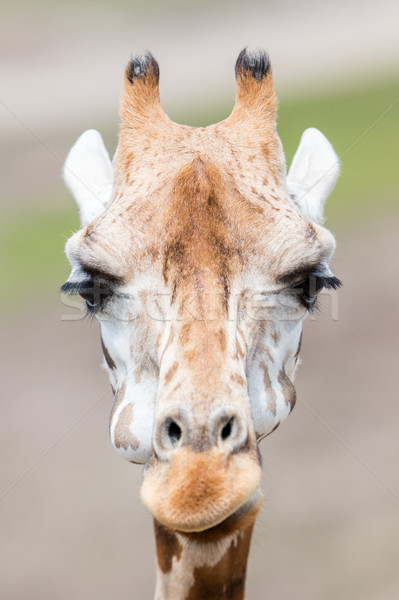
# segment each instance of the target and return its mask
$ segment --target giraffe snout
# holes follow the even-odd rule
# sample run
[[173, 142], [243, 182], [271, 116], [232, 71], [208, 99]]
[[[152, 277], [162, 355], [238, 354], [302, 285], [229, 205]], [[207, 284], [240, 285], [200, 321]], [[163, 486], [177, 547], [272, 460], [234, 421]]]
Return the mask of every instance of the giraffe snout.
[[154, 450], [161, 459], [168, 460], [183, 446], [187, 447], [195, 452], [203, 452], [216, 448], [226, 455], [238, 452], [246, 445], [248, 438], [248, 429], [244, 417], [237, 408], [229, 407], [217, 407], [209, 417], [201, 418], [191, 414], [186, 408], [176, 407], [163, 412], [156, 421], [154, 437]]

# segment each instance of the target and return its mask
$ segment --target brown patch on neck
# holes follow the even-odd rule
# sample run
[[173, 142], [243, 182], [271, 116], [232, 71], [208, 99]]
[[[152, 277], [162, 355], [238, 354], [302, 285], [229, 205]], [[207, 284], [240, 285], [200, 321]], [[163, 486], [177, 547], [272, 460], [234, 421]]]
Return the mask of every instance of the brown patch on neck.
[[162, 525], [154, 518], [154, 528], [156, 544], [157, 561], [161, 571], [165, 574], [169, 573], [172, 569], [173, 558], [176, 557], [177, 561], [181, 559], [182, 547], [175, 533]]
[[237, 534], [237, 539], [231, 541], [230, 545], [223, 557], [216, 565], [210, 566], [196, 567], [193, 572], [194, 582], [189, 591], [186, 600], [204, 600], [207, 598], [214, 598], [220, 600], [243, 600], [245, 591], [245, 585], [247, 562], [253, 526], [251, 524], [248, 528]]
[[293, 384], [286, 374], [284, 368], [280, 372], [278, 377], [278, 381], [281, 385], [285, 400], [286, 405], [289, 406], [291, 411], [294, 407], [296, 402], [296, 392], [295, 388]]

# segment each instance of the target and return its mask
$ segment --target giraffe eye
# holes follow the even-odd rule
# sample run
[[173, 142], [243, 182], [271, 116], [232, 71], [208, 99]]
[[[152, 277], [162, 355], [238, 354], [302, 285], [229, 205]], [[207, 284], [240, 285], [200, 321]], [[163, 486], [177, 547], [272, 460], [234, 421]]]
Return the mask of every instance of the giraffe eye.
[[336, 289], [342, 285], [340, 280], [334, 276], [329, 277], [318, 275], [311, 275], [303, 280], [301, 284], [300, 284], [291, 289], [297, 296], [302, 304], [309, 310], [315, 310], [318, 295], [323, 288], [330, 289]]
[[61, 288], [61, 292], [68, 294], [78, 294], [86, 301], [86, 305], [89, 312], [94, 313], [103, 308], [108, 300], [114, 295], [114, 292], [110, 285], [104, 282], [103, 280], [95, 278], [88, 278], [82, 281], [67, 281]]
[[107, 300], [113, 295], [113, 291], [103, 283], [95, 280], [87, 280], [81, 287], [78, 292], [81, 297], [86, 301], [86, 305], [88, 310], [93, 313], [103, 308]]
[[297, 286], [293, 290], [299, 297], [302, 303], [307, 307], [312, 306], [315, 302], [318, 294], [323, 287], [323, 283], [317, 278], [313, 276], [310, 276]]

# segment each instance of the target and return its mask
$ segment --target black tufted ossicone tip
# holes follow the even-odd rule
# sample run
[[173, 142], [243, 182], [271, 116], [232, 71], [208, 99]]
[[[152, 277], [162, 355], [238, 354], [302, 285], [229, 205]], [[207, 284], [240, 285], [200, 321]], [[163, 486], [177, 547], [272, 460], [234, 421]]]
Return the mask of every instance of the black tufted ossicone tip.
[[270, 62], [268, 54], [262, 49], [252, 49], [244, 48], [240, 53], [236, 62], [235, 69], [236, 78], [241, 71], [250, 71], [256, 80], [261, 81], [266, 76], [270, 69]]
[[159, 66], [157, 62], [153, 56], [150, 52], [145, 52], [145, 53], [136, 55], [129, 63], [126, 72], [126, 77], [132, 85], [137, 77], [145, 77], [150, 70], [155, 76], [158, 81], [159, 77]]

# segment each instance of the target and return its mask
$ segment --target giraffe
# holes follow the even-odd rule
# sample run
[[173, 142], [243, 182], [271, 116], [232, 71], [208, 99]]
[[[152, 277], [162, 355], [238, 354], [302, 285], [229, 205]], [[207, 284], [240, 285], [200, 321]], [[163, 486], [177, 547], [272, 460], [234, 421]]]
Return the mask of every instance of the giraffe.
[[294, 380], [301, 345], [303, 320], [314, 309], [321, 289], [335, 289], [341, 285], [329, 266], [335, 247], [334, 237], [323, 225], [323, 206], [340, 173], [336, 153], [322, 133], [313, 128], [305, 130], [287, 175], [283, 149], [276, 130], [277, 103], [268, 55], [262, 50], [242, 50], [235, 67], [237, 89], [235, 106], [227, 119], [210, 127], [193, 128], [172, 122], [160, 107], [158, 64], [149, 52], [135, 57], [126, 68], [120, 103], [121, 124], [118, 147], [112, 164], [98, 131], [85, 131], [72, 148], [65, 163], [64, 179], [79, 205], [82, 228], [67, 241], [66, 251], [72, 270], [63, 292], [80, 295], [100, 324], [102, 348], [114, 395], [109, 427], [113, 447], [128, 461], [145, 465], [140, 497], [153, 517], [157, 557], [156, 600], [244, 599], [247, 562], [253, 526], [262, 504], [260, 440], [274, 431], [293, 409], [296, 398]]

